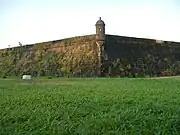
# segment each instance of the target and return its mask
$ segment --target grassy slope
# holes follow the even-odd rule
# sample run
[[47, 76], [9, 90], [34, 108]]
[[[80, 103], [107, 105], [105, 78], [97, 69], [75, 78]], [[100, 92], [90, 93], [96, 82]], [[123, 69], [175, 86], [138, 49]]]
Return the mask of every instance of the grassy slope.
[[23, 82], [19, 80], [0, 80], [0, 134], [34, 134], [82, 134], [99, 134], [103, 133], [110, 134], [135, 134], [139, 135], [141, 134], [145, 135], [160, 134], [180, 134], [180, 107], [179, 109], [180, 101], [180, 79], [176, 78], [158, 79], [120, 79], [116, 78], [112, 79], [107, 79], [103, 78], [101, 79], [69, 79], [37, 80], [32, 83]]

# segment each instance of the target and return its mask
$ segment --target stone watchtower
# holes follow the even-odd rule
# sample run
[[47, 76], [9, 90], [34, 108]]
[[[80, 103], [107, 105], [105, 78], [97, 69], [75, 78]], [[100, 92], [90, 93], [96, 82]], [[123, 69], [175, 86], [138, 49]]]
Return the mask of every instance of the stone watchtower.
[[105, 40], [105, 24], [103, 20], [101, 20], [101, 16], [98, 21], [97, 20], [95, 27], [96, 25], [96, 40], [97, 42], [100, 41], [104, 42]]
[[105, 34], [105, 24], [103, 20], [101, 20], [101, 16], [98, 21], [97, 20], [95, 27], [96, 25], [96, 43], [98, 47], [99, 51], [98, 50], [99, 54], [98, 53], [99, 61], [99, 76], [102, 76], [103, 69], [101, 68], [103, 68], [104, 58], [104, 48], [106, 35]]

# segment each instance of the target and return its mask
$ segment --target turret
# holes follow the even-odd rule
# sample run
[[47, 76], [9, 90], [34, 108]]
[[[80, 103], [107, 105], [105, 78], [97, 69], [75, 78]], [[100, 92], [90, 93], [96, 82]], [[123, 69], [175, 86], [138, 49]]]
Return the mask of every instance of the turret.
[[101, 16], [98, 21], [97, 20], [95, 27], [96, 25], [96, 41], [103, 41], [104, 43], [105, 39], [105, 24], [103, 20], [101, 20]]
[[96, 25], [96, 43], [99, 50], [98, 53], [99, 51], [98, 55], [99, 59], [99, 76], [102, 76], [103, 72], [104, 55], [104, 51], [105, 39], [106, 35], [105, 37], [105, 24], [103, 20], [101, 20], [101, 16], [98, 21], [97, 20], [95, 27]]

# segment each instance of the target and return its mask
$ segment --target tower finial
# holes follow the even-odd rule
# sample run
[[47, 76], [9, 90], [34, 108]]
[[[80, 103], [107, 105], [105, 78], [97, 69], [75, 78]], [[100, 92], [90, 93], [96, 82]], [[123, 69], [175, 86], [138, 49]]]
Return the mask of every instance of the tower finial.
[[99, 17], [99, 20], [101, 20], [101, 17]]

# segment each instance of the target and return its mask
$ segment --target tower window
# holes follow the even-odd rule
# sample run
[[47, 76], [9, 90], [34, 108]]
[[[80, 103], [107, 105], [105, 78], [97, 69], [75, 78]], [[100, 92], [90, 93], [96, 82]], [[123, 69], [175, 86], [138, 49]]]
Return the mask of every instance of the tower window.
[[102, 30], [100, 27], [100, 32]]

